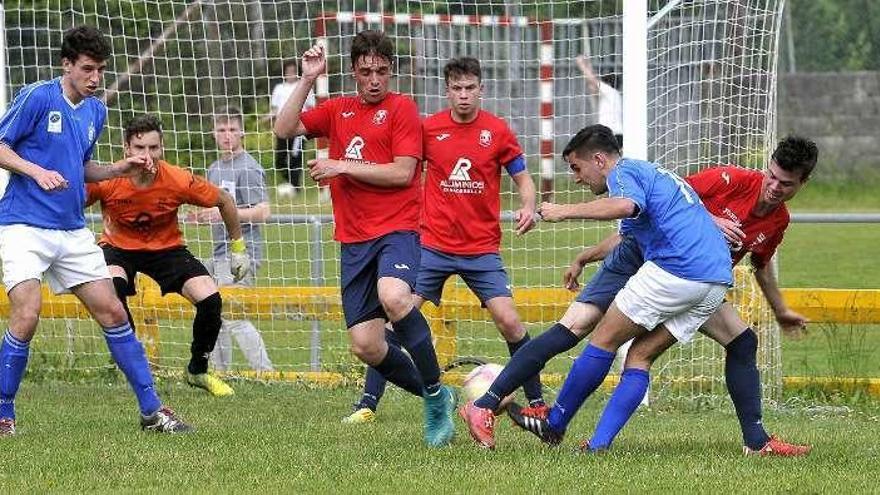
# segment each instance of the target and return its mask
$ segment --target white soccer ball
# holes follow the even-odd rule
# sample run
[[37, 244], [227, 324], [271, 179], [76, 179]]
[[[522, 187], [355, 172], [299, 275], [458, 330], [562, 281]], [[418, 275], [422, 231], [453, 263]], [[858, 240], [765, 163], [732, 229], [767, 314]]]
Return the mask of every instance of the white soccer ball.
[[[488, 363], [479, 366], [472, 370], [465, 378], [462, 385], [463, 402], [469, 402], [477, 399], [486, 393], [491, 385], [504, 368], [500, 365], [492, 363]], [[514, 400], [514, 394], [511, 394], [501, 400], [499, 409], [504, 409]]]
[[294, 197], [296, 194], [296, 190], [293, 185], [287, 183], [283, 183], [276, 186], [276, 194], [278, 199], [288, 199]]

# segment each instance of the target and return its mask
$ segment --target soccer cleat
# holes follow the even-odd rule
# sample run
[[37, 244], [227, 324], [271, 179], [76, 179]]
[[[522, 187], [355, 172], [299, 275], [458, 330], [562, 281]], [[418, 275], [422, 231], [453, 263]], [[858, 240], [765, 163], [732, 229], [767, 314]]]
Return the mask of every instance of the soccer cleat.
[[528, 416], [537, 419], [546, 420], [550, 411], [550, 407], [543, 403], [539, 403], [539, 404], [527, 406], [520, 409], [520, 413], [524, 416]]
[[424, 404], [425, 426], [424, 435], [426, 443], [432, 447], [440, 447], [450, 443], [454, 435], [454, 423], [452, 417], [455, 410], [456, 402], [456, 397], [449, 387], [445, 386], [441, 386], [438, 392], [434, 396], [425, 394], [424, 399]]
[[185, 433], [194, 432], [195, 428], [185, 423], [178, 417], [174, 411], [164, 406], [150, 416], [141, 416], [141, 426], [142, 430], [166, 433]]
[[553, 431], [550, 427], [546, 419], [532, 417], [523, 414], [523, 408], [514, 402], [508, 406], [507, 411], [508, 415], [515, 424], [521, 428], [537, 436], [544, 443], [551, 446], [555, 446], [561, 443], [564, 434]]
[[186, 382], [191, 386], [204, 389], [212, 395], [216, 397], [230, 396], [234, 394], [234, 390], [227, 384], [215, 376], [207, 373], [195, 374], [186, 372]]
[[598, 454], [607, 452], [608, 450], [607, 448], [591, 449], [589, 439], [585, 439], [579, 443], [575, 450], [576, 453], [583, 454]]
[[375, 421], [376, 413], [372, 410], [365, 407], [361, 407], [342, 419], [342, 424], [360, 424], [369, 423]]
[[15, 427], [15, 420], [10, 418], [0, 418], [0, 438], [5, 437], [14, 436], [16, 432]]
[[496, 418], [494, 412], [489, 409], [477, 407], [472, 400], [459, 409], [459, 414], [466, 424], [471, 436], [479, 446], [489, 449], [495, 449], [494, 427]]
[[775, 436], [771, 436], [769, 441], [760, 450], [753, 450], [746, 446], [743, 446], [743, 451], [745, 455], [768, 456], [793, 457], [804, 456], [810, 453], [812, 447], [808, 445], [799, 445], [788, 443], [780, 439]]

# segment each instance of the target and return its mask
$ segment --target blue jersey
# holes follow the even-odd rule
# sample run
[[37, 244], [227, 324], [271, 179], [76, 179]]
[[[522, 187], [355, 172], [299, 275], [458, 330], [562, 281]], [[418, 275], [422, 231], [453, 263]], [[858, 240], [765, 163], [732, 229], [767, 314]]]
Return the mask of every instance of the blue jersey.
[[50, 192], [44, 191], [31, 177], [13, 173], [0, 203], [0, 225], [24, 224], [47, 229], [70, 230], [81, 228], [85, 225], [83, 212], [86, 196], [84, 177], [84, 164], [89, 161], [106, 119], [106, 106], [96, 98], [88, 97], [75, 106], [63, 95], [60, 78], [52, 80], [34, 83], [22, 89], [0, 122], [0, 142], [16, 152], [20, 157], [48, 170], [55, 170], [69, 182], [66, 189]]
[[651, 261], [666, 271], [681, 278], [691, 281], [732, 284], [731, 260], [727, 243], [694, 190], [682, 179], [672, 172], [649, 162], [622, 158], [606, 178], [610, 197], [626, 198], [634, 202], [638, 208], [636, 216], [622, 220], [620, 230], [622, 234], [633, 236], [641, 249], [646, 261]]

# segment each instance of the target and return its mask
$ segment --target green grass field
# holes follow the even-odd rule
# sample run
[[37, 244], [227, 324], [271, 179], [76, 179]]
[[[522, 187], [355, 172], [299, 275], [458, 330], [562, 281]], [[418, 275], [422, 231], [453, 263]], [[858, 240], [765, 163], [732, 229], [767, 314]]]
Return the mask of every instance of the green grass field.
[[24, 383], [19, 400], [20, 436], [1, 440], [6, 448], [0, 458], [0, 493], [96, 492], [297, 493], [566, 493], [608, 490], [612, 492], [741, 493], [867, 493], [876, 491], [880, 437], [877, 409], [857, 411], [841, 407], [787, 408], [768, 413], [764, 423], [784, 437], [814, 444], [815, 451], [806, 459], [750, 459], [741, 455], [736, 417], [728, 411], [686, 411], [651, 410], [639, 412], [608, 455], [582, 456], [571, 453], [578, 440], [590, 433], [601, 400], [591, 400], [570, 429], [569, 437], [559, 449], [545, 449], [531, 436], [515, 429], [505, 417], [498, 424], [498, 450], [488, 453], [473, 446], [460, 421], [453, 446], [430, 451], [421, 444], [421, 403], [400, 393], [391, 393], [382, 406], [378, 422], [364, 426], [342, 426], [338, 421], [352, 395], [350, 389], [319, 390], [289, 385], [238, 384], [235, 397], [219, 400], [179, 384], [162, 381], [162, 395], [200, 429], [194, 435], [170, 437], [139, 432], [131, 394], [119, 384]]

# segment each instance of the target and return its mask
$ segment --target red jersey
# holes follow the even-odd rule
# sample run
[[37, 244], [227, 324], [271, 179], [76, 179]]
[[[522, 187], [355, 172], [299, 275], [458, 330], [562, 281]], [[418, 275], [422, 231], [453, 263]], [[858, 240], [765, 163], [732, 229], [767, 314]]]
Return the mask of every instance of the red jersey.
[[423, 245], [446, 253], [469, 255], [498, 253], [501, 239], [500, 218], [500, 184], [502, 167], [523, 153], [514, 134], [502, 119], [482, 109], [475, 120], [469, 123], [458, 123], [452, 120], [450, 110], [446, 109], [427, 118], [423, 123], [426, 172], [421, 240]]
[[726, 218], [738, 222], [745, 235], [742, 248], [730, 251], [734, 266], [750, 251], [753, 265], [762, 268], [771, 259], [782, 240], [790, 219], [787, 207], [783, 204], [764, 217], [753, 216], [752, 211], [759, 199], [764, 175], [761, 171], [740, 168], [733, 166], [716, 166], [686, 177], [686, 179], [699, 195], [708, 211], [714, 216]]
[[[422, 161], [422, 134], [418, 110], [414, 101], [408, 97], [390, 92], [380, 103], [373, 105], [363, 103], [359, 97], [338, 97], [326, 101], [317, 107], [301, 115], [301, 121], [310, 137], [327, 137], [329, 141], [329, 158], [364, 162], [368, 164], [386, 164], [394, 161], [394, 157], [409, 156]], [[405, 188], [393, 188], [374, 186], [343, 175], [329, 179], [335, 223], [335, 239], [344, 243], [360, 242], [374, 239], [395, 231], [406, 230], [419, 231], [421, 170], [418, 165], [411, 181]]]
[[103, 219], [103, 232], [98, 243], [128, 250], [159, 251], [186, 245], [178, 225], [178, 207], [184, 203], [206, 207], [216, 206], [219, 198], [219, 189], [208, 181], [186, 170], [159, 160], [156, 178], [148, 187], [138, 187], [128, 177], [123, 177], [87, 184], [87, 206], [100, 201]]

